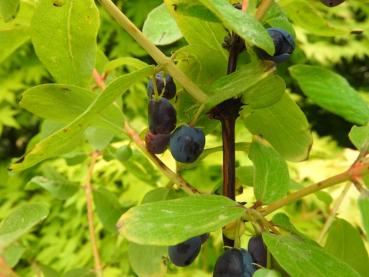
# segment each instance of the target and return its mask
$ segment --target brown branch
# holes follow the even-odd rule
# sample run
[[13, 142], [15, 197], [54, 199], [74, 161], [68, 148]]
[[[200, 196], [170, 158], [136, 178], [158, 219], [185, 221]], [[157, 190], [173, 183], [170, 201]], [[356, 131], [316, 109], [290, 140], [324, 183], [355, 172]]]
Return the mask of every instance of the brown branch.
[[148, 158], [156, 165], [158, 169], [174, 183], [179, 185], [181, 189], [182, 189], [187, 193], [191, 195], [194, 194], [199, 194], [200, 192], [189, 184], [179, 175], [174, 172], [170, 169], [155, 155], [148, 151], [145, 145], [145, 144], [136, 131], [130, 127], [129, 123], [126, 121], [124, 125], [124, 128], [127, 134], [135, 143], [138, 147], [145, 155]]
[[257, 20], [261, 20], [264, 16], [273, 3], [273, 0], [262, 0], [262, 1], [258, 7], [256, 12], [255, 16]]
[[91, 241], [94, 260], [95, 266], [95, 272], [97, 277], [103, 277], [101, 262], [96, 240], [96, 236], [94, 226], [93, 203], [92, 184], [91, 180], [93, 175], [94, 169], [97, 159], [100, 154], [98, 151], [93, 151], [91, 154], [91, 160], [86, 177], [85, 181], [84, 186], [86, 201], [87, 213], [89, 230], [90, 240]]
[[0, 258], [0, 277], [19, 277], [19, 275], [15, 272], [12, 269], [6, 262], [4, 258], [1, 255]]

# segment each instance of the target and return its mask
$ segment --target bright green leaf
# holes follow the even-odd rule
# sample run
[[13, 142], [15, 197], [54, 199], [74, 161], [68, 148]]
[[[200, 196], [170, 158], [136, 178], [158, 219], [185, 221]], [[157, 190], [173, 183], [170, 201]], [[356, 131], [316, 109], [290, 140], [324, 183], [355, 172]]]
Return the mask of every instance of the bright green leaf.
[[104, 128], [96, 127], [90, 127], [86, 129], [85, 134], [86, 137], [88, 141], [92, 146], [94, 149], [98, 150], [102, 150], [109, 145], [114, 136], [114, 132], [111, 131]]
[[10, 267], [15, 267], [18, 263], [24, 253], [26, 249], [22, 246], [19, 244], [16, 243], [12, 244], [5, 249], [3, 255], [7, 263]]
[[16, 240], [23, 235], [30, 231], [30, 229], [40, 222], [46, 218], [49, 212], [48, 207], [44, 204], [30, 203], [21, 206], [16, 209], [3, 220], [0, 225], [0, 248], [4, 248]]
[[368, 241], [369, 239], [369, 195], [365, 194], [363, 194], [359, 197], [358, 201], [358, 205], [361, 213], [362, 223], [367, 236]]
[[368, 104], [364, 102], [359, 95], [348, 83], [343, 77], [329, 70], [319, 66], [303, 65], [296, 65], [289, 68], [293, 78], [296, 79], [303, 92], [316, 103], [323, 108], [346, 119], [351, 122], [363, 125], [367, 123], [369, 118], [369, 109]]
[[234, 8], [228, 1], [218, 0], [199, 0], [204, 5], [218, 17], [224, 24], [228, 28], [236, 33], [248, 43], [256, 46], [264, 50], [271, 55], [273, 55], [275, 50], [274, 48], [274, 44], [270, 36], [266, 30], [260, 22], [258, 22], [256, 18], [248, 13], [243, 13], [239, 10]]
[[278, 272], [277, 271], [264, 268], [260, 268], [262, 269], [259, 269], [251, 276], [256, 277], [281, 277], [281, 274]]
[[293, 161], [300, 161], [307, 158], [312, 142], [312, 138], [309, 130], [309, 126], [305, 116], [295, 102], [290, 98], [288, 94], [284, 94], [278, 102], [269, 107], [255, 110], [251, 110], [250, 114], [245, 115], [244, 121], [246, 126], [253, 134], [261, 136], [269, 142], [285, 159]]
[[167, 45], [179, 40], [182, 36], [181, 32], [177, 26], [175, 20], [171, 16], [165, 4], [161, 4], [161, 5], [152, 10], [148, 15], [143, 27], [143, 32], [146, 37], [152, 42], [157, 45]]
[[93, 0], [66, 0], [60, 1], [56, 4], [49, 0], [40, 0], [34, 14], [31, 25], [31, 35], [33, 44], [37, 55], [44, 65], [58, 82], [65, 84], [72, 84], [87, 87], [92, 77], [92, 71], [95, 65], [97, 49], [96, 39], [99, 26], [99, 16], [97, 8]]
[[201, 195], [197, 196], [186, 197], [173, 200], [154, 202], [140, 205], [132, 208], [121, 217], [118, 224], [121, 233], [130, 241], [141, 244], [156, 245], [174, 245], [184, 241], [189, 238], [222, 228], [225, 225], [244, 215], [244, 209], [235, 202], [222, 196], [210, 195]]
[[11, 29], [0, 30], [0, 63], [2, 62], [17, 49], [25, 43], [29, 38], [29, 28], [27, 27], [15, 27]]
[[292, 276], [306, 277], [317, 276], [356, 277], [361, 275], [348, 265], [327, 253], [324, 249], [315, 244], [310, 243], [294, 235], [275, 235], [267, 233], [263, 233], [263, 240], [273, 257], [277, 260], [278, 264]]
[[252, 166], [242, 166], [236, 168], [236, 177], [239, 182], [244, 186], [253, 186], [254, 181], [254, 167]]
[[360, 150], [365, 146], [368, 147], [369, 139], [369, 126], [365, 125], [367, 126], [353, 126], [349, 134], [349, 137], [351, 141], [359, 151]]
[[289, 183], [289, 175], [288, 168], [286, 163], [277, 151], [276, 151], [264, 140], [255, 136], [250, 149], [249, 158], [253, 162], [255, 171], [254, 174], [254, 192], [256, 199], [261, 201], [265, 204], [278, 200], [287, 194]]
[[363, 276], [365, 276], [369, 271], [369, 260], [367, 251], [358, 230], [354, 228], [351, 224], [346, 221], [342, 219], [336, 219], [332, 225], [329, 230], [328, 236], [324, 248], [331, 254], [349, 265]]
[[19, 0], [1, 0], [0, 3], [0, 14], [4, 20], [4, 21], [8, 21], [14, 18], [15, 18], [19, 8], [20, 2]]

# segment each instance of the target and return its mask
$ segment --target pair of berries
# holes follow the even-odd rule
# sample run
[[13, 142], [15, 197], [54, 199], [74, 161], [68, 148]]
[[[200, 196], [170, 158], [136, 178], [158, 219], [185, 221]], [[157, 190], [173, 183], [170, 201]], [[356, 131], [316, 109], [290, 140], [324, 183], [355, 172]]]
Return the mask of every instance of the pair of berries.
[[176, 93], [176, 87], [174, 81], [168, 73], [164, 78], [164, 72], [159, 72], [155, 77], [157, 91], [161, 98], [154, 97], [155, 91], [153, 81], [150, 80], [147, 90], [148, 90], [149, 101], [148, 108], [149, 131], [146, 135], [145, 140], [147, 148], [151, 153], [157, 154], [161, 154], [167, 149], [168, 145], [173, 156], [177, 161], [185, 163], [191, 163], [195, 161], [203, 151], [205, 143], [205, 136], [201, 129], [191, 127], [187, 125], [183, 125], [179, 127], [171, 134], [171, 132], [176, 128], [176, 110], [168, 99], [172, 99]]
[[191, 238], [183, 242], [173, 246], [168, 247], [168, 251], [169, 257], [174, 265], [182, 267], [190, 265], [196, 258], [198, 255], [201, 249], [201, 245], [206, 242], [209, 237], [209, 234], [203, 234], [203, 235]]
[[248, 244], [248, 250], [232, 248], [227, 250], [224, 254], [219, 257], [216, 263], [213, 275], [213, 277], [251, 277], [257, 269], [256, 265], [259, 266], [266, 267], [267, 263], [267, 252], [264, 244], [260, 236], [256, 236], [251, 238]]

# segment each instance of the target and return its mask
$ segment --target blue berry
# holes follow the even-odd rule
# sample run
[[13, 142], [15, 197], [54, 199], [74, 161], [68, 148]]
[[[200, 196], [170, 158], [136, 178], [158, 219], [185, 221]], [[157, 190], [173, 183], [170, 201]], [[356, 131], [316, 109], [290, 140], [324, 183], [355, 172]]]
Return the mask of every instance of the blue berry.
[[291, 35], [287, 32], [281, 29], [277, 28], [269, 28], [267, 30], [273, 41], [275, 46], [275, 52], [273, 56], [271, 56], [261, 49], [257, 49], [257, 53], [259, 54], [260, 58], [267, 60], [272, 60], [278, 63], [284, 62], [288, 60], [290, 56], [293, 52], [295, 48], [295, 44], [294, 40]]
[[254, 262], [255, 263], [263, 267], [267, 267], [267, 250], [264, 244], [261, 236], [254, 236], [249, 240], [248, 245], [248, 250], [251, 255]]
[[153, 99], [149, 100], [148, 110], [149, 130], [154, 134], [168, 134], [173, 131], [176, 125], [176, 110], [168, 100], [164, 98], [162, 98], [157, 101]]
[[237, 249], [233, 248], [233, 249], [226, 250], [226, 252], [218, 258], [214, 270], [213, 277], [251, 277], [255, 271], [255, 268], [253, 264], [252, 258], [248, 251], [241, 249]]
[[[155, 77], [157, 88], [159, 95], [162, 95], [164, 98], [171, 99], [176, 95], [176, 86], [171, 76], [168, 74], [165, 75], [165, 83], [164, 80], [164, 72], [162, 71], [158, 73], [157, 73]], [[153, 97], [154, 93], [154, 88], [153, 81], [150, 79], [148, 83], [147, 89], [147, 93], [150, 100]]]
[[201, 238], [199, 237], [194, 237], [174, 246], [170, 246], [168, 249], [168, 252], [170, 260], [176, 265], [182, 267], [190, 265], [196, 258], [198, 255], [200, 251], [201, 247]]
[[200, 155], [203, 151], [205, 144], [205, 136], [203, 132], [200, 128], [193, 128], [187, 125], [182, 125], [181, 127], [177, 128], [170, 138], [170, 150], [173, 156], [178, 162], [187, 163], [191, 163], [195, 161]]
[[146, 148], [152, 153], [155, 154], [160, 154], [164, 152], [167, 148], [169, 143], [170, 135], [171, 134], [154, 134], [150, 132], [148, 132], [145, 137]]
[[327, 6], [332, 7], [336, 6], [344, 2], [346, 0], [321, 0], [322, 3]]

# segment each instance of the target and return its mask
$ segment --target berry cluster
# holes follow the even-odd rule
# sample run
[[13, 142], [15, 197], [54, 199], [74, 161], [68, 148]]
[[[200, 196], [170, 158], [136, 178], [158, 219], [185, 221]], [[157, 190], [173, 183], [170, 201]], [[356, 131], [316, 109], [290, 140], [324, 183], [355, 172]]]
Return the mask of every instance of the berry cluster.
[[203, 150], [205, 145], [205, 136], [203, 132], [200, 128], [194, 128], [187, 125], [183, 125], [179, 127], [172, 133], [176, 126], [177, 121], [175, 109], [169, 100], [175, 97], [176, 93], [176, 86], [172, 78], [168, 73], [164, 77], [164, 72], [158, 72], [155, 77], [155, 85], [151, 79], [146, 90], [149, 98], [148, 111], [148, 117], [149, 131], [145, 137], [146, 146], [149, 151], [154, 154], [161, 154], [167, 149], [168, 145], [173, 156], [177, 161], [184, 163], [192, 163], [199, 157]]

